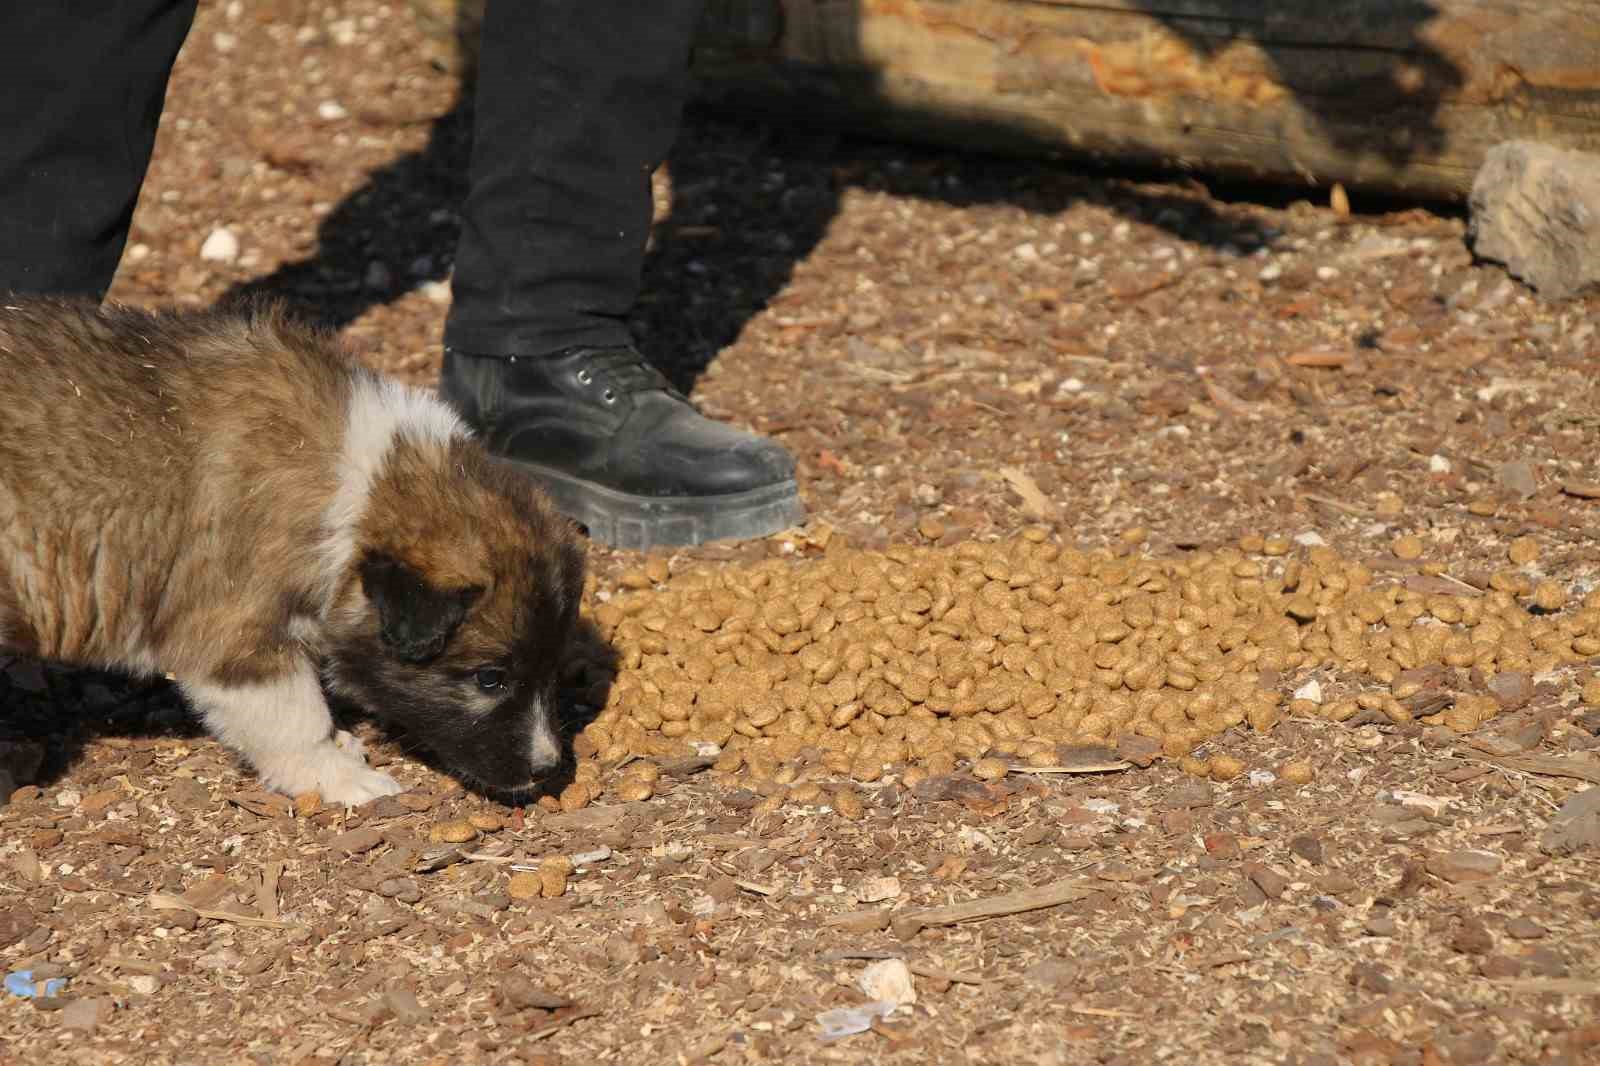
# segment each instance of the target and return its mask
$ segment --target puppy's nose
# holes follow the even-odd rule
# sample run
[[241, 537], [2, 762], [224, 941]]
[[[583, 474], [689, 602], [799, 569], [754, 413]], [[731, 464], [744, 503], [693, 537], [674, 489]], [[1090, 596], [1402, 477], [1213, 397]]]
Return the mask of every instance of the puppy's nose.
[[551, 770], [561, 761], [561, 748], [555, 733], [548, 725], [540, 722], [534, 730], [530, 751], [530, 762], [536, 775]]

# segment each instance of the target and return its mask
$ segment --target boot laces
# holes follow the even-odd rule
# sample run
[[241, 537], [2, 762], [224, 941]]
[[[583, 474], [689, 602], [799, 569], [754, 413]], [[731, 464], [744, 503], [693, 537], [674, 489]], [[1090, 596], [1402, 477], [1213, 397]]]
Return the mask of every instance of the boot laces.
[[579, 381], [585, 384], [598, 383], [602, 389], [602, 397], [606, 403], [614, 403], [621, 395], [660, 390], [672, 391], [666, 379], [658, 370], [646, 363], [637, 351], [627, 348], [598, 350], [592, 353], [578, 374]]

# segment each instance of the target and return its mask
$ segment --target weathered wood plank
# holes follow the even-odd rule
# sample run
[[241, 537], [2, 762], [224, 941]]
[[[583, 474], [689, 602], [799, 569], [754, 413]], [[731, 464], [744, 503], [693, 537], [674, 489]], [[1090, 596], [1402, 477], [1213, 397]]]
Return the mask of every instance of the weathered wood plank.
[[709, 40], [726, 42], [741, 28], [780, 27], [766, 39], [749, 36], [742, 45], [711, 43], [699, 50], [698, 69], [707, 97], [744, 110], [951, 145], [1022, 151], [1061, 150], [1251, 177], [1461, 198], [1489, 146], [1519, 136], [1573, 148], [1600, 149], [1600, 18], [1590, 0], [1435, 0], [1429, 3], [1368, 0], [942, 0], [725, 0], [712, 8], [724, 31]]
[[[702, 97], [717, 104], [770, 117], [966, 148], [1084, 155], [1161, 163], [1211, 173], [1454, 198], [1464, 197], [1488, 147], [1512, 137], [1600, 152], [1600, 16], [1592, 0], [1099, 0], [710, 0], [695, 62]], [[454, 0], [412, 0], [433, 9]]]

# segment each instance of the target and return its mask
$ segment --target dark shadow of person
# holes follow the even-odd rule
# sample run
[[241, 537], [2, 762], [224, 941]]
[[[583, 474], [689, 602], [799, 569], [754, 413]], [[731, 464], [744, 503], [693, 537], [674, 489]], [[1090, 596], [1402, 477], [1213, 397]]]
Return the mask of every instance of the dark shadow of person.
[[[786, 286], [794, 270], [815, 248], [838, 211], [842, 190], [856, 186], [963, 206], [1006, 201], [1040, 213], [1057, 213], [1086, 197], [1194, 240], [1253, 249], [1271, 238], [1255, 221], [1188, 196], [1132, 188], [1109, 200], [1068, 163], [914, 147], [843, 136], [829, 128], [826, 106], [810, 126], [729, 117], [726, 97], [690, 107], [668, 164], [674, 194], [669, 215], [658, 222], [643, 267], [643, 293], [633, 319], [644, 353], [681, 388], [690, 389], [705, 366]], [[458, 233], [471, 142], [473, 81], [470, 67], [463, 70], [456, 104], [432, 123], [426, 145], [376, 170], [320, 222], [317, 247], [310, 255], [231, 288], [224, 301], [261, 294], [284, 296], [302, 312], [337, 329], [427, 280], [448, 278]], [[768, 0], [713, 0], [707, 21], [748, 22]], [[471, 2], [457, 6], [461, 54], [470, 57], [476, 23]], [[972, 130], [971, 145], [994, 146], [1003, 132], [981, 123]], [[876, 91], [870, 77], [854, 89], [867, 97]]]

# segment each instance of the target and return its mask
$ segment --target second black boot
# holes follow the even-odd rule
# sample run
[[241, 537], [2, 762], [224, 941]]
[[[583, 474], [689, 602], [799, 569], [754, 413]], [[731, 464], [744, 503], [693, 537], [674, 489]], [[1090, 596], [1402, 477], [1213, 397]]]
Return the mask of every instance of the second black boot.
[[615, 547], [635, 550], [765, 536], [798, 523], [804, 518], [792, 457], [777, 443], [704, 417], [631, 347], [570, 349], [547, 356], [482, 356], [446, 349], [439, 391], [471, 425], [491, 452], [511, 461], [541, 483], [561, 511], [586, 527], [593, 539]]

